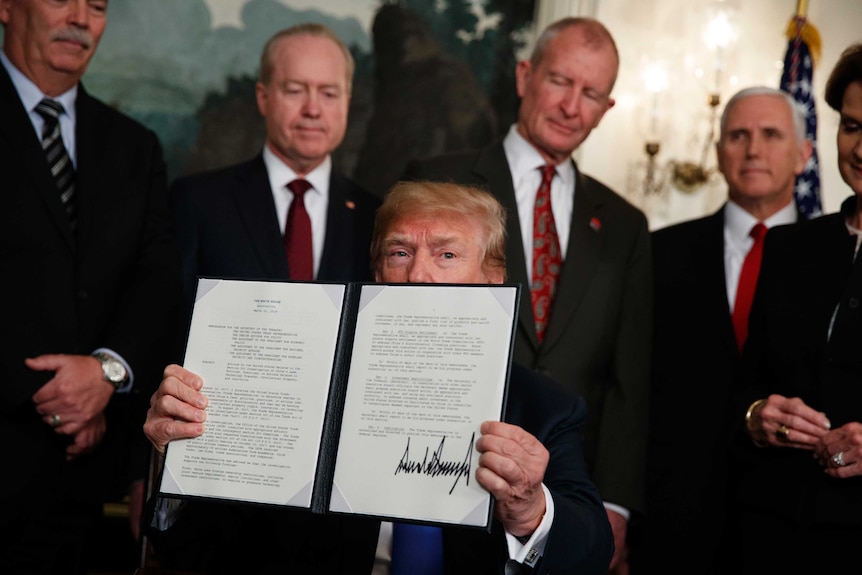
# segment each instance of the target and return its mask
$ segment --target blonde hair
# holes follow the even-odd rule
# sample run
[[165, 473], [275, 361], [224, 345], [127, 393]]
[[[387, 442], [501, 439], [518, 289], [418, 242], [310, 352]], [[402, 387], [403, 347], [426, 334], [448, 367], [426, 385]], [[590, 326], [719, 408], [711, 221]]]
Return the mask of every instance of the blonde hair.
[[401, 181], [397, 183], [390, 189], [376, 215], [370, 253], [372, 270], [379, 271], [384, 255], [384, 239], [389, 229], [396, 220], [405, 216], [416, 214], [429, 215], [442, 219], [454, 217], [467, 217], [483, 227], [486, 234], [486, 242], [483, 260], [483, 269], [486, 273], [492, 270], [501, 272], [502, 278], [506, 277], [506, 258], [505, 253], [506, 231], [506, 212], [502, 205], [489, 193], [479, 188], [448, 183], [422, 181], [416, 182]]

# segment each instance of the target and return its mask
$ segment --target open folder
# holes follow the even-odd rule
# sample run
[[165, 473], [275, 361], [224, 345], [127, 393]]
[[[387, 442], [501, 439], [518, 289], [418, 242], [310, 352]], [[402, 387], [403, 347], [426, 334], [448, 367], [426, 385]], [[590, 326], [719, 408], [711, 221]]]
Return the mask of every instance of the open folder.
[[479, 455], [474, 447], [483, 420], [500, 420], [504, 412], [520, 287], [511, 285], [392, 284], [252, 281], [200, 278], [185, 352], [184, 367], [202, 376], [208, 400], [206, 430], [199, 438], [172, 442], [168, 447], [158, 491], [168, 497], [201, 497], [305, 508], [317, 513], [348, 513], [375, 516], [388, 520], [491, 528], [492, 498], [474, 479]]

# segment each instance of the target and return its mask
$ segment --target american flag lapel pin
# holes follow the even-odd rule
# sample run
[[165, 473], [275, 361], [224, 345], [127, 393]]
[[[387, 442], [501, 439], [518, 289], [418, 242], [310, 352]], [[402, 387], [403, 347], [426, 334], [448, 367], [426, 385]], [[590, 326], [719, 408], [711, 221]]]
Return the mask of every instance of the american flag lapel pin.
[[589, 225], [592, 230], [596, 232], [600, 231], [602, 225], [600, 220], [596, 217], [592, 217], [590, 220]]

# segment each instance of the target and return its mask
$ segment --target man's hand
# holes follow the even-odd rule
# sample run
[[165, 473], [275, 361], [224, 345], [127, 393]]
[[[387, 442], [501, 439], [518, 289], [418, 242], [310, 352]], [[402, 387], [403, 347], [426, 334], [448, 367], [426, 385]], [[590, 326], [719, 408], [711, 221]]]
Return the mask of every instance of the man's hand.
[[[104, 380], [100, 363], [94, 357], [81, 355], [51, 354], [25, 359], [26, 366], [35, 371], [54, 371], [54, 376], [33, 395], [36, 410], [47, 424], [53, 426], [58, 433], [69, 435], [76, 435], [76, 443], [79, 439], [76, 434], [95, 423], [96, 418], [101, 416], [115, 390], [113, 386]], [[98, 436], [97, 444], [104, 432], [104, 420], [101, 421], [102, 431], [99, 435], [92, 429], [80, 438], [82, 449]], [[58, 424], [54, 415], [60, 419]]]
[[750, 420], [746, 425], [748, 434], [757, 444], [781, 447], [791, 447], [813, 451], [823, 435], [830, 429], [830, 423], [824, 414], [808, 406], [799, 398], [789, 398], [773, 393], [762, 403], [752, 410]]
[[509, 533], [519, 537], [531, 535], [540, 524], [545, 512], [544, 492], [541, 486], [549, 459], [549, 453], [539, 440], [518, 426], [496, 421], [485, 421], [481, 427], [482, 436], [476, 441], [476, 449], [480, 454], [476, 477], [479, 484], [495, 496], [495, 516]]
[[66, 448], [66, 459], [71, 460], [83, 455], [91, 452], [101, 443], [106, 431], [106, 421], [103, 413], [100, 413], [82, 427], [74, 434], [72, 443]]
[[606, 507], [609, 522], [611, 526], [614, 540], [614, 553], [609, 568], [612, 571], [620, 565], [620, 561], [626, 557], [627, 553], [626, 541], [627, 533], [627, 521], [624, 516]]
[[144, 426], [144, 433], [159, 453], [164, 454], [166, 445], [172, 440], [196, 437], [203, 433], [205, 429], [203, 423], [206, 419], [207, 398], [199, 391], [203, 385], [203, 380], [197, 375], [178, 365], [172, 364], [165, 369], [162, 382], [151, 398], [151, 403]]

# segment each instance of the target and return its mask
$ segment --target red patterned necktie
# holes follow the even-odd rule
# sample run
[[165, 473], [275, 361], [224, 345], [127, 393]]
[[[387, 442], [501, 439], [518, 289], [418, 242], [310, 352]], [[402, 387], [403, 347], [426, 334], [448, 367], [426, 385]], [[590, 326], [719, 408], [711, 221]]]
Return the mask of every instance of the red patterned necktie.
[[294, 280], [309, 281], [314, 280], [311, 220], [304, 204], [304, 195], [312, 187], [310, 183], [303, 179], [296, 179], [287, 184], [288, 189], [293, 193], [294, 197], [288, 210], [284, 236], [284, 244], [290, 279]]
[[555, 167], [551, 165], [542, 166], [542, 180], [536, 196], [533, 223], [533, 249], [531, 295], [537, 339], [541, 344], [549, 320], [551, 308], [562, 263], [561, 252], [551, 205], [551, 183], [555, 174]]
[[732, 317], [734, 329], [739, 350], [742, 351], [748, 332], [748, 318], [754, 295], [762, 259], [764, 239], [768, 228], [762, 223], [757, 223], [750, 231], [749, 235], [755, 240], [745, 259], [740, 274]]

